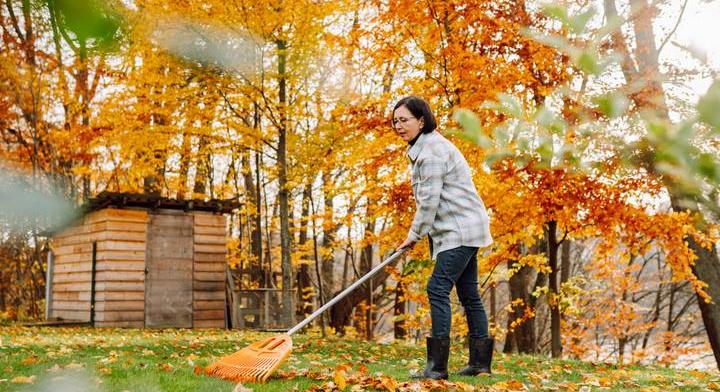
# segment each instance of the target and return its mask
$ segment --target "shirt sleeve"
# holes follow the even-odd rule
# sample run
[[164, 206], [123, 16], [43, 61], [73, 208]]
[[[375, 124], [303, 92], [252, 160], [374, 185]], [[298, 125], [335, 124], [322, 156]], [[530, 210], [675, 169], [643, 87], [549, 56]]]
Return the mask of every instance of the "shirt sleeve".
[[416, 242], [429, 233], [433, 224], [438, 208], [445, 175], [445, 163], [439, 157], [431, 156], [423, 159], [417, 162], [417, 180], [416, 184], [417, 188], [415, 193], [416, 203], [416, 211], [407, 239]]

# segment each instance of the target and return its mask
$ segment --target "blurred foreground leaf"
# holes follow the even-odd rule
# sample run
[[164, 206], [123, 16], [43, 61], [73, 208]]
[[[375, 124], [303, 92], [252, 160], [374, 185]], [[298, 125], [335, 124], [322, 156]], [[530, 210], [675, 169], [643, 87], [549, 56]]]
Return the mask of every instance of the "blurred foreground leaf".
[[43, 228], [49, 228], [69, 222], [74, 216], [74, 209], [72, 205], [61, 197], [38, 189], [29, 182], [29, 178], [23, 176], [6, 173], [0, 173], [0, 221], [8, 225], [11, 230], [21, 230], [33, 222]]

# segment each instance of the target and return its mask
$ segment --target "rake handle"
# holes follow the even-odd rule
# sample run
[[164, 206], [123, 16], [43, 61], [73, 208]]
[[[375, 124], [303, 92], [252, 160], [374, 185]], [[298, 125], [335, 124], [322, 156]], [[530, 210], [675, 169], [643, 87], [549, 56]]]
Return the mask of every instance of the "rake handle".
[[369, 279], [386, 266], [392, 262], [405, 252], [409, 248], [404, 248], [401, 250], [396, 252], [371, 270], [328, 302], [315, 311], [309, 316], [289, 330], [287, 331], [287, 335], [291, 335], [304, 327], [326, 310], [331, 307]]

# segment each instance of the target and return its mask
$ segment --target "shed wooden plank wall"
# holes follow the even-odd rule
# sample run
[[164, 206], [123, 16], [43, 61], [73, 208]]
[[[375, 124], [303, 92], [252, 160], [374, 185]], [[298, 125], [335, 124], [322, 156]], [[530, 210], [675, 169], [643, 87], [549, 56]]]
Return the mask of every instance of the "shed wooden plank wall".
[[225, 324], [225, 301], [226, 237], [225, 219], [224, 215], [218, 215], [210, 213], [195, 211], [194, 216], [194, 263], [193, 286], [193, 327], [198, 328], [222, 328]]
[[95, 228], [102, 231], [96, 234], [97, 246], [95, 326], [103, 326], [126, 327], [143, 327], [145, 315], [145, 255], [148, 214], [146, 210], [116, 209], [109, 208], [91, 213], [96, 217]]
[[53, 291], [53, 301], [50, 316], [64, 319], [86, 321], [90, 320], [90, 300], [92, 255], [91, 251], [92, 239], [91, 227], [95, 218], [91, 215], [86, 215], [72, 226], [65, 229], [53, 236], [52, 241], [52, 249], [54, 254]]
[[96, 262], [96, 295], [95, 318], [96, 326], [133, 326], [142, 327], [144, 323], [144, 289], [145, 247], [147, 212], [135, 210], [106, 209], [88, 214], [74, 225], [53, 236], [52, 244], [55, 260], [53, 279], [53, 293], [52, 317], [86, 321], [90, 319], [90, 296], [92, 261], [92, 242], [97, 240]]

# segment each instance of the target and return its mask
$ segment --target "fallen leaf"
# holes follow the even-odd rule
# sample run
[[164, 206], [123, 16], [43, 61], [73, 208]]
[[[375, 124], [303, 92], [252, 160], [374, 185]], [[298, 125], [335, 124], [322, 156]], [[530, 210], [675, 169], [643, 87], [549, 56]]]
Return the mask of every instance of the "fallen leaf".
[[20, 383], [29, 384], [34, 383], [36, 377], [37, 376], [33, 375], [28, 377], [22, 376], [17, 376], [10, 380], [11, 383], [15, 383], [22, 384]]
[[38, 356], [34, 355], [27, 357], [21, 361], [22, 364], [27, 366], [30, 365], [35, 364], [38, 360]]
[[102, 366], [97, 369], [100, 373], [107, 375], [111, 374], [112, 372], [112, 370], [111, 369], [107, 367]]
[[64, 368], [69, 369], [79, 369], [84, 368], [85, 365], [83, 364], [75, 363], [73, 362], [69, 364], [64, 366]]
[[535, 386], [540, 386], [544, 380], [543, 377], [535, 373], [532, 373], [532, 372], [528, 374], [528, 377]]
[[397, 389], [397, 382], [392, 378], [387, 376], [383, 376], [379, 378], [383, 387], [390, 392], [395, 392]]
[[201, 375], [203, 372], [203, 368], [200, 366], [199, 365], [195, 365], [194, 368], [194, 374], [197, 375]]
[[345, 389], [347, 385], [345, 375], [345, 369], [343, 366], [339, 366], [335, 371], [334, 376], [334, 381], [338, 388], [342, 390], [344, 390]]
[[253, 389], [246, 387], [243, 384], [239, 383], [238, 383], [233, 390], [233, 392], [253, 392]]
[[694, 377], [699, 379], [702, 380], [708, 377], [708, 375], [707, 373], [696, 370], [691, 370], [687, 372]]
[[499, 389], [504, 389], [512, 391], [523, 391], [527, 390], [524, 384], [516, 380], [510, 380], [506, 382], [499, 382], [493, 385], [495, 387]]
[[63, 367], [57, 364], [54, 365], [54, 366], [48, 369], [47, 370], [47, 371], [52, 372], [57, 372], [63, 369]]
[[455, 387], [461, 391], [466, 392], [470, 392], [475, 391], [475, 387], [469, 384], [468, 384], [461, 382], [455, 382]]

